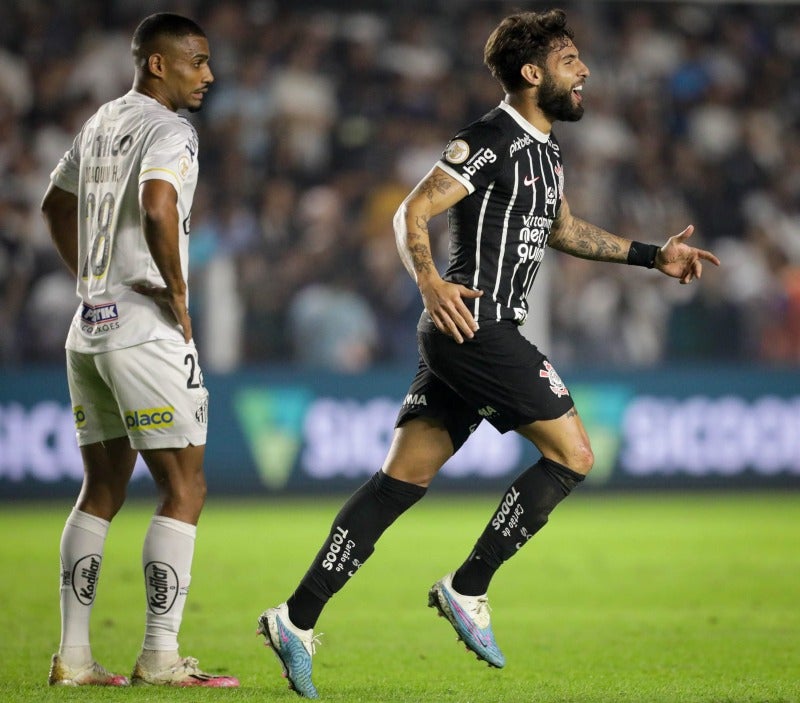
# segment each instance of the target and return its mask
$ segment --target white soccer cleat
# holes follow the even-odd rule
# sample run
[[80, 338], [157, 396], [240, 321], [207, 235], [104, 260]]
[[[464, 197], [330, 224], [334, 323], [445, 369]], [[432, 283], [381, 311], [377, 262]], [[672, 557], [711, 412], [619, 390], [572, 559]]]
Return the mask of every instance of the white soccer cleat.
[[206, 687], [239, 687], [239, 680], [234, 677], [209, 674], [200, 670], [198, 660], [192, 657], [186, 657], [180, 658], [173, 664], [157, 671], [147, 669], [142, 663], [140, 657], [137, 661], [131, 679], [131, 683], [136, 686]]
[[58, 654], [53, 654], [48, 680], [51, 686], [129, 686], [129, 681], [127, 677], [106, 671], [101, 665], [94, 661], [82, 667], [74, 668], [66, 664]]

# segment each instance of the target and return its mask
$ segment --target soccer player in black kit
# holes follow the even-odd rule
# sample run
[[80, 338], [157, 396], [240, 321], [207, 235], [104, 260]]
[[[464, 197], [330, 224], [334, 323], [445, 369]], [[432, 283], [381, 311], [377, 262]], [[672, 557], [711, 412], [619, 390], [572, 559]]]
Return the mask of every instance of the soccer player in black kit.
[[[564, 193], [564, 173], [559, 145], [550, 129], [555, 121], [578, 121], [583, 114], [583, 89], [591, 72], [581, 60], [563, 11], [552, 10], [540, 13], [526, 12], [506, 17], [491, 34], [485, 48], [485, 63], [506, 92], [503, 102], [480, 119], [458, 132], [445, 148], [442, 158], [404, 200], [393, 221], [402, 260], [420, 289], [425, 308], [418, 325], [419, 367], [398, 417], [394, 437], [382, 469], [352, 495], [334, 519], [330, 534], [288, 602], [263, 612], [258, 627], [276, 653], [293, 689], [305, 697], [318, 697], [311, 679], [313, 628], [326, 603], [366, 561], [384, 530], [423, 496], [434, 476], [484, 418], [501, 432], [515, 430], [535, 445], [542, 457], [512, 482], [463, 564], [430, 587], [428, 603], [447, 619], [466, 646], [491, 666], [503, 668], [505, 661], [492, 632], [486, 593], [494, 573], [546, 523], [550, 513], [590, 471], [594, 458], [588, 437], [569, 392], [550, 361], [518, 331], [528, 312], [527, 296], [547, 246], [581, 258], [655, 268], [685, 284], [701, 276], [703, 260], [720, 265], [714, 254], [688, 245], [692, 225], [660, 247], [618, 237], [572, 215]], [[448, 269], [441, 277], [434, 266], [428, 231], [429, 219], [448, 210], [450, 236]]]

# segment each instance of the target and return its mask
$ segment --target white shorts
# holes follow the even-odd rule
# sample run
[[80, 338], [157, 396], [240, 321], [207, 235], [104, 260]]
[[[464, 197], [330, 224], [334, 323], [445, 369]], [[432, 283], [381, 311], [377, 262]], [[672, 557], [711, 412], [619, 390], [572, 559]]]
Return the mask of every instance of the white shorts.
[[67, 375], [75, 422], [78, 445], [82, 446], [127, 435], [133, 448], [137, 450], [175, 448], [205, 445], [207, 436], [208, 392], [204, 386], [194, 342], [186, 343], [169, 340], [157, 340], [127, 348], [103, 353], [89, 354], [67, 350]]

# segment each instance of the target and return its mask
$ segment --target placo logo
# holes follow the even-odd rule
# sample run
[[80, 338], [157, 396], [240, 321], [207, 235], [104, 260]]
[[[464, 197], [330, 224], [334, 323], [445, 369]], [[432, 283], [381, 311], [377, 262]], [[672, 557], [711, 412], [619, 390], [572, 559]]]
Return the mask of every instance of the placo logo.
[[126, 427], [132, 431], [146, 431], [166, 428], [174, 425], [174, 407], [170, 406], [165, 407], [133, 410], [129, 410], [125, 412], [124, 416]]
[[594, 466], [586, 480], [592, 484], [604, 484], [610, 480], [616, 466], [623, 436], [622, 427], [626, 410], [633, 397], [633, 390], [625, 385], [607, 384], [576, 385], [570, 384], [570, 391], [590, 439], [595, 458]]
[[312, 399], [312, 392], [303, 387], [282, 388], [245, 388], [234, 395], [234, 407], [247, 441], [262, 483], [270, 489], [279, 490], [287, 485], [302, 445], [305, 415]]

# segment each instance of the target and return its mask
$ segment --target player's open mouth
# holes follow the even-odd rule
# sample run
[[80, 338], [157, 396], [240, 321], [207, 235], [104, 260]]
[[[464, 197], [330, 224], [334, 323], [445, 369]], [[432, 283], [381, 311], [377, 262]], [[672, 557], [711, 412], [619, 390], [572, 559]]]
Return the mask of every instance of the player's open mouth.
[[582, 102], [582, 97], [583, 85], [578, 85], [572, 89], [572, 93], [575, 97], [578, 102]]

